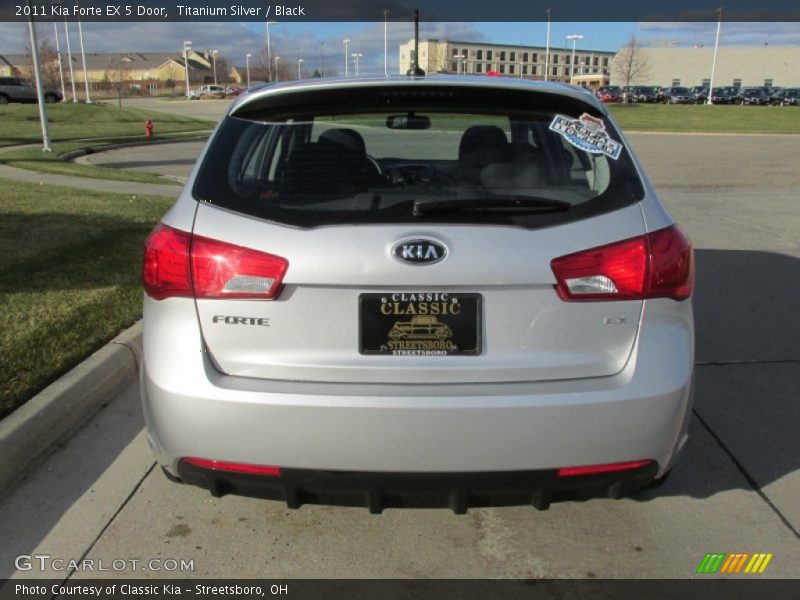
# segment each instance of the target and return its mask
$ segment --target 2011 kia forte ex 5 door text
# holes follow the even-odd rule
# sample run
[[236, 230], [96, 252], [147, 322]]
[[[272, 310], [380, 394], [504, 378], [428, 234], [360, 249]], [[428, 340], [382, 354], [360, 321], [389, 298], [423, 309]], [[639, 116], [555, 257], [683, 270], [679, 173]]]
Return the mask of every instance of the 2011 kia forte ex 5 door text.
[[686, 442], [692, 395], [694, 339], [691, 298], [694, 282], [692, 245], [659, 201], [633, 151], [600, 101], [588, 92], [563, 85], [498, 78], [444, 76], [313, 81], [265, 86], [240, 96], [214, 132], [179, 199], [146, 241], [144, 264], [144, 323], [143, 400], [149, 442], [168, 477], [222, 494], [231, 493], [278, 499], [295, 508], [305, 503], [365, 506], [375, 513], [387, 507], [444, 506], [461, 513], [471, 506], [530, 504], [544, 509], [554, 500], [608, 495], [620, 497], [666, 476]]

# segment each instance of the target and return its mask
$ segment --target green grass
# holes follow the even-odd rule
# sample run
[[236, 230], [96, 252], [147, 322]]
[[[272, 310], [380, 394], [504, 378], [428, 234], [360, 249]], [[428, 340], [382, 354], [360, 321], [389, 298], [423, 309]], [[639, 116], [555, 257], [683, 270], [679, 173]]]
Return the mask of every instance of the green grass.
[[[39, 172], [97, 179], [161, 184], [166, 185], [181, 185], [181, 183], [158, 174], [124, 169], [120, 169], [89, 164], [81, 164], [62, 160], [59, 156], [65, 153], [89, 147], [99, 150], [104, 145], [134, 141], [130, 138], [109, 138], [93, 143], [85, 142], [66, 142], [53, 144], [53, 152], [49, 153], [42, 152], [41, 148], [24, 148], [12, 151], [0, 152], [0, 164]], [[192, 137], [179, 134], [156, 135], [154, 139], [178, 139]]]
[[[52, 142], [128, 136], [144, 136], [144, 121], [149, 118], [154, 121], [156, 134], [161, 134], [190, 131], [209, 130], [215, 125], [211, 122], [186, 117], [134, 108], [119, 108], [111, 104], [98, 103], [89, 105], [65, 103], [48, 105], [48, 120]], [[41, 142], [41, 132], [37, 105], [29, 104], [8, 104], [0, 107], [0, 121], [3, 125], [0, 131], [0, 147]]]
[[[48, 119], [53, 147], [53, 153], [42, 152], [40, 146], [0, 153], [0, 164], [39, 172], [99, 179], [175, 185], [180, 183], [156, 174], [67, 162], [59, 158], [60, 154], [88, 147], [97, 147], [114, 143], [144, 140], [144, 120], [150, 118], [155, 122], [155, 139], [166, 139], [180, 136], [185, 132], [210, 130], [214, 123], [185, 117], [132, 108], [119, 108], [113, 105], [99, 104], [68, 104], [48, 105]], [[4, 123], [0, 135], [0, 148], [18, 144], [41, 143], [41, 134], [37, 105], [10, 105], [0, 106], [0, 119]]]
[[169, 198], [107, 194], [54, 186], [38, 186], [0, 179], [0, 307], [0, 373], [0, 417], [6, 415], [139, 318], [141, 314], [140, 272], [144, 239], [173, 201]]
[[610, 110], [625, 131], [691, 132], [706, 133], [800, 133], [800, 109], [796, 107], [748, 106], [728, 105], [716, 106], [694, 105], [663, 105], [634, 104], [630, 105], [611, 105]]

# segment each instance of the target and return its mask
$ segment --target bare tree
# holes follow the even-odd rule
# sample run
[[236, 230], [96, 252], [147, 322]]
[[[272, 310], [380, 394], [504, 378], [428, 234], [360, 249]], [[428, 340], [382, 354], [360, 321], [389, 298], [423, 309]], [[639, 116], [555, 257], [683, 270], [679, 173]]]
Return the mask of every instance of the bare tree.
[[[451, 60], [447, 53], [448, 48], [446, 44], [436, 43], [434, 54], [430, 58], [429, 63], [432, 71], [439, 73], [449, 73], [449, 63]], [[452, 60], [456, 60], [454, 57]]]
[[[58, 54], [48, 38], [41, 36], [38, 43], [39, 49], [39, 59], [43, 86], [46, 88], [60, 88], [60, 79], [58, 67]], [[16, 75], [28, 78], [33, 78], [33, 60], [30, 42], [28, 42], [25, 48], [26, 60], [25, 72]]]
[[643, 46], [636, 36], [632, 34], [625, 45], [620, 48], [613, 60], [612, 65], [612, 73], [615, 79], [622, 84], [623, 88], [626, 89], [635, 81], [644, 79], [649, 76], [650, 70], [649, 65], [643, 50]]

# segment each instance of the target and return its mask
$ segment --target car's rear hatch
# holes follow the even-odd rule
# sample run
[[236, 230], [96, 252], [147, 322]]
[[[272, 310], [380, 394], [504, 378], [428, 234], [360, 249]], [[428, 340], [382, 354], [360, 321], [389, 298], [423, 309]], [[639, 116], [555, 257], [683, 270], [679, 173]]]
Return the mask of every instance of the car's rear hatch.
[[[622, 370], [632, 352], [642, 309], [642, 300], [567, 302], [559, 297], [551, 261], [560, 256], [642, 235], [646, 228], [634, 192], [617, 191], [618, 197], [602, 196], [593, 212], [580, 212], [595, 199], [560, 214], [526, 214], [520, 225], [512, 218], [479, 212], [464, 218], [373, 218], [373, 211], [333, 221], [323, 209], [320, 222], [296, 222], [279, 211], [271, 215], [264, 206], [280, 195], [279, 185], [260, 192], [259, 208], [249, 209], [245, 200], [233, 199], [212, 187], [212, 178], [231, 176], [230, 164], [194, 187], [199, 204], [192, 234], [277, 256], [289, 263], [275, 299], [197, 298], [196, 304], [206, 352], [221, 371], [234, 376], [296, 381], [430, 384], [539, 381], [609, 376]], [[405, 240], [432, 242], [447, 250], [445, 259], [424, 264], [399, 260], [394, 248]], [[391, 178], [402, 150], [377, 151], [382, 139], [351, 123], [367, 141], [367, 151], [382, 164], [383, 175]], [[405, 139], [429, 139], [411, 131], [377, 132], [402, 146]], [[573, 99], [565, 104], [564, 113], [576, 118], [582, 110], [600, 111]], [[205, 163], [237, 155], [237, 149], [215, 152], [213, 144]], [[275, 158], [262, 177], [279, 180], [280, 159]], [[463, 156], [448, 156], [424, 165], [436, 171], [451, 158], [456, 165]], [[460, 319], [444, 316], [453, 301], [460, 304], [463, 312]], [[420, 184], [418, 192], [409, 184], [401, 191], [421, 197], [432, 192]], [[423, 142], [411, 154], [431, 158]], [[269, 141], [247, 154], [269, 153]], [[466, 135], [459, 131], [452, 144], [456, 147]], [[515, 134], [513, 123], [507, 135], [512, 141]], [[626, 170], [634, 171], [626, 156]], [[440, 139], [447, 139], [447, 124]], [[541, 139], [537, 149], [546, 150]]]

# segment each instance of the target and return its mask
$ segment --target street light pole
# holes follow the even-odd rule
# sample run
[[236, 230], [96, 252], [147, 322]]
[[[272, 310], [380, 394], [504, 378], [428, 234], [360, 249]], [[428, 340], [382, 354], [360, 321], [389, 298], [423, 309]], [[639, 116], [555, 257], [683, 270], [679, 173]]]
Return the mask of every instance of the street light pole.
[[304, 61], [304, 59], [302, 58], [298, 58], [298, 63], [297, 78], [299, 81], [302, 77], [301, 72], [301, 65]]
[[190, 96], [190, 82], [189, 73], [188, 56], [188, 52], [191, 48], [192, 42], [184, 40], [183, 43], [183, 51], [184, 63], [186, 86], [186, 91], [185, 93], [187, 100]]
[[82, 64], [84, 79], [85, 86], [86, 104], [91, 104], [91, 101], [89, 91], [88, 73], [87, 70], [86, 61], [83, 38], [82, 33], [82, 24], [80, 18], [78, 18], [78, 24], [79, 40], [81, 52], [82, 60]]
[[570, 77], [570, 84], [573, 84], [574, 80], [575, 65], [576, 41], [580, 39], [583, 39], [583, 35], [574, 34], [566, 36], [566, 40], [571, 40], [573, 44], [571, 64]]
[[709, 90], [707, 102], [708, 106], [713, 104], [712, 96], [713, 98], [713, 88], [719, 41], [722, 18], [722, 7], [719, 7], [716, 12], [718, 13], [718, 24], [716, 32], [715, 46], [713, 55], [711, 76], [709, 84]]
[[215, 87], [218, 83], [217, 79], [216, 62], [216, 55], [218, 54], [218, 50], [214, 50], [211, 52], [213, 69], [214, 83]]
[[279, 61], [281, 57], [280, 56], [276, 56], [274, 60], [275, 60], [275, 80], [278, 81], [280, 80], [279, 75], [279, 71], [278, 67]]
[[546, 9], [547, 20], [546, 43], [545, 68], [544, 81], [548, 81], [549, 73], [550, 44], [551, 24], [551, 15], [552, 11], [551, 7]]
[[345, 52], [344, 56], [345, 60], [345, 75], [346, 79], [349, 75], [348, 70], [348, 56], [350, 39], [348, 38], [347, 38], [342, 41], [345, 47]]
[[58, 32], [58, 28], [56, 23], [54, 23], [54, 28], [58, 61], [60, 80], [62, 96], [62, 99], [66, 99], [65, 83], [64, 78], [62, 61], [62, 57], [60, 47]]
[[384, 20], [384, 76], [388, 78], [388, 22], [389, 10], [383, 10]]
[[251, 87], [250, 70], [250, 59], [252, 56], [252, 54], [247, 52], [246, 57], [246, 67], [247, 87], [249, 88]]
[[71, 85], [72, 91], [73, 103], [77, 103], [76, 83], [75, 82], [72, 60], [68, 24], [65, 16], [64, 26], [66, 42], [67, 46], [67, 56], [69, 68]]
[[43, 151], [48, 152], [52, 151], [50, 139], [42, 80], [39, 56], [39, 51], [35, 27], [32, 14], [31, 0], [28, 0], [28, 5], [31, 10], [31, 15], [29, 19], [29, 30], [36, 86], [40, 121], [42, 131]]
[[364, 56], [363, 55], [362, 53], [353, 53], [351, 56], [353, 57], [354, 61], [353, 60], [355, 67], [355, 77], [359, 77], [359, 59]]
[[325, 53], [324, 51], [325, 43], [323, 42], [320, 43], [321, 59], [321, 78], [325, 76], [324, 72], [325, 68]]
[[277, 24], [277, 21], [269, 21], [269, 19], [266, 23], [266, 36], [267, 46], [268, 72], [268, 76], [270, 83], [272, 80], [272, 73], [271, 68], [272, 60], [271, 53], [270, 32], [269, 28], [270, 24]]

